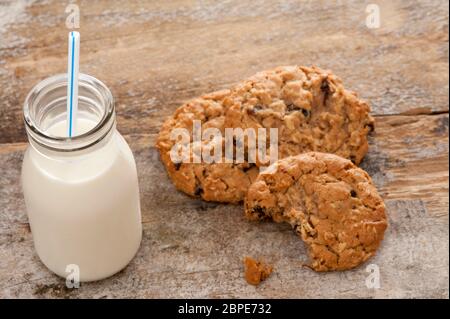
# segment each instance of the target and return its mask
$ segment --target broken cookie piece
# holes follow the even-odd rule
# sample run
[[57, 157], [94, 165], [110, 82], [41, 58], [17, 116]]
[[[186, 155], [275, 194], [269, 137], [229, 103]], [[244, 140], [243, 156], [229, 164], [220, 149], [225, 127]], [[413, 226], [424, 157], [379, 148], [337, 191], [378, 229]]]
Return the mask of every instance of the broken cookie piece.
[[244, 260], [245, 272], [245, 278], [247, 282], [252, 285], [258, 285], [267, 278], [269, 277], [273, 270], [272, 266], [266, 264], [260, 260], [256, 260], [250, 257], [246, 257]]
[[307, 245], [311, 262], [310, 267], [317, 271], [347, 270], [356, 267], [374, 255], [383, 238], [387, 223], [384, 204], [368, 174], [348, 160], [332, 154], [310, 152], [280, 160], [261, 173], [249, 189], [245, 203], [245, 214], [249, 220], [262, 220], [269, 219], [279, 222], [288, 222]]

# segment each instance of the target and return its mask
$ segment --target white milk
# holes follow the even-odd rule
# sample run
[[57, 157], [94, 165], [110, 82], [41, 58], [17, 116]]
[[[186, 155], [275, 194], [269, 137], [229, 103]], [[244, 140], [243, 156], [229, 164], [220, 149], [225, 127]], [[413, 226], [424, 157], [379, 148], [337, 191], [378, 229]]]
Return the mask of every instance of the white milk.
[[[123, 137], [113, 128], [111, 134], [105, 137], [103, 142], [86, 150], [78, 151], [74, 154], [65, 154], [29, 146], [25, 154], [22, 171], [22, 182], [29, 220], [37, 253], [44, 264], [59, 276], [66, 277], [69, 273], [65, 271], [68, 265], [74, 264], [79, 266], [81, 281], [91, 281], [105, 278], [119, 271], [129, 263], [139, 247], [142, 235], [138, 183], [135, 162], [131, 151]], [[66, 121], [61, 121], [48, 129], [46, 133], [55, 136], [66, 136]], [[96, 123], [84, 119], [78, 119], [78, 134], [87, 133]]]
[[[67, 122], [63, 120], [64, 121], [60, 121], [49, 127], [46, 131], [47, 134], [60, 137], [66, 137], [68, 133], [67, 124]], [[76, 135], [80, 135], [85, 133], [91, 130], [96, 124], [96, 122], [83, 118], [79, 118], [77, 121], [77, 130]]]

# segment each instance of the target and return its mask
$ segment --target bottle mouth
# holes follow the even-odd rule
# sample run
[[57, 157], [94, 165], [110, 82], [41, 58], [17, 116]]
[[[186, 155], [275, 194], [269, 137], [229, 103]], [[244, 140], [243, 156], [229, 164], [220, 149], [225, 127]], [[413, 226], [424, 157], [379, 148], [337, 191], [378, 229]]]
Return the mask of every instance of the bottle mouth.
[[91, 76], [79, 73], [78, 108], [78, 117], [86, 119], [96, 123], [91, 129], [82, 134], [69, 137], [52, 135], [48, 131], [51, 126], [58, 122], [65, 121], [67, 112], [67, 89], [68, 83], [67, 74], [58, 74], [43, 80], [34, 86], [26, 98], [24, 104], [24, 120], [27, 133], [31, 141], [51, 150], [67, 152], [81, 150], [96, 144], [106, 136], [115, 124], [115, 114], [113, 97], [106, 85], [99, 80]]

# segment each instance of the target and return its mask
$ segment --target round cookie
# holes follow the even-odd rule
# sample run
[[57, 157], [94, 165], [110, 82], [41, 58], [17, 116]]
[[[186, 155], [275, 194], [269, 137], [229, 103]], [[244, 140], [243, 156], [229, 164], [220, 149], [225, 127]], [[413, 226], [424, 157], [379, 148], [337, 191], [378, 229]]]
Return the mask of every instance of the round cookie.
[[262, 220], [269, 219], [278, 222], [289, 222], [307, 246], [311, 262], [310, 267], [317, 271], [344, 270], [354, 268], [375, 254], [383, 238], [387, 223], [384, 204], [369, 176], [365, 171], [357, 167], [350, 161], [332, 154], [309, 152], [280, 160], [263, 171], [250, 187], [245, 202], [245, 214], [249, 220]]
[[[373, 119], [369, 116], [370, 108], [366, 103], [358, 99], [355, 93], [345, 90], [340, 80], [328, 71], [313, 67], [286, 66], [259, 73], [249, 79], [238, 84], [231, 89], [206, 95], [188, 102], [181, 106], [162, 126], [156, 144], [169, 175], [177, 188], [192, 196], [199, 197], [207, 201], [230, 202], [234, 203], [242, 201], [249, 187], [259, 172], [260, 161], [248, 163], [246, 158], [244, 163], [227, 163], [223, 160], [219, 163], [174, 163], [168, 154], [177, 141], [171, 140], [171, 132], [176, 128], [185, 128], [191, 133], [190, 150], [201, 147], [202, 143], [194, 143], [192, 137], [193, 120], [201, 121], [202, 132], [208, 128], [218, 128], [224, 137], [224, 128], [240, 128], [244, 130], [250, 128], [278, 128], [278, 159], [310, 151], [317, 151], [334, 153], [349, 159], [357, 164], [362, 160], [368, 149], [367, 136], [368, 132], [373, 129]], [[247, 151], [247, 142], [243, 146]], [[266, 142], [267, 149], [271, 144]]]

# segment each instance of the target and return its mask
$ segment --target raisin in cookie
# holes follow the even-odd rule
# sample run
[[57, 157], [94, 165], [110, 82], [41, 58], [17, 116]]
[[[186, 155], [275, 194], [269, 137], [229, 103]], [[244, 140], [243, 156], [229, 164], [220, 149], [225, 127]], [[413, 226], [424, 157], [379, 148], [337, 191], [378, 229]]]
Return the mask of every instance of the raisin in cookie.
[[[169, 175], [177, 188], [192, 196], [200, 197], [207, 201], [230, 202], [239, 202], [243, 200], [249, 186], [254, 180], [263, 164], [258, 155], [254, 161], [246, 157], [243, 162], [226, 163], [224, 159], [219, 163], [174, 163], [169, 154], [176, 141], [171, 139], [171, 132], [177, 128], [185, 128], [192, 134], [193, 120], [200, 121], [202, 131], [208, 128], [218, 128], [224, 137], [224, 128], [259, 129], [278, 128], [278, 159], [310, 151], [334, 153], [351, 160], [358, 165], [368, 150], [367, 135], [373, 128], [373, 118], [369, 115], [370, 109], [366, 103], [357, 98], [356, 94], [345, 89], [339, 79], [330, 72], [314, 67], [287, 66], [261, 72], [227, 90], [206, 95], [188, 102], [180, 107], [162, 126], [156, 144]], [[204, 145], [195, 141], [192, 137], [188, 146], [191, 151]], [[248, 155], [248, 146], [245, 139], [241, 145]], [[266, 154], [270, 145], [267, 137]]]
[[317, 271], [344, 270], [354, 268], [374, 255], [383, 238], [387, 224], [384, 204], [369, 176], [365, 171], [357, 167], [350, 161], [335, 155], [315, 152], [309, 152], [280, 160], [259, 175], [256, 181], [250, 186], [245, 203], [245, 213], [248, 219], [253, 220], [271, 219], [277, 222], [288, 222], [307, 245], [311, 261], [311, 268]]

